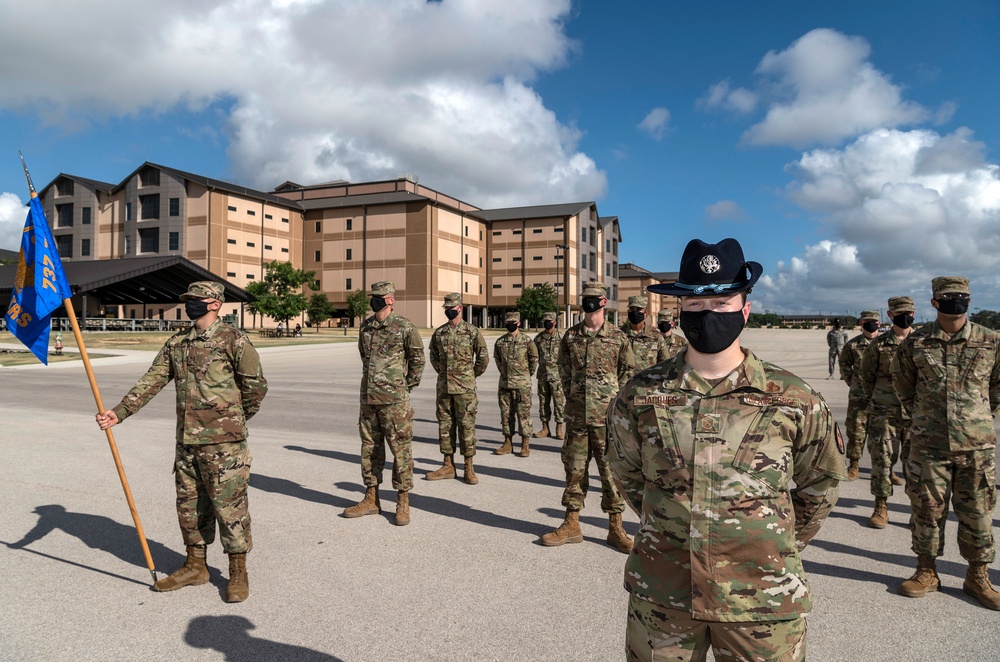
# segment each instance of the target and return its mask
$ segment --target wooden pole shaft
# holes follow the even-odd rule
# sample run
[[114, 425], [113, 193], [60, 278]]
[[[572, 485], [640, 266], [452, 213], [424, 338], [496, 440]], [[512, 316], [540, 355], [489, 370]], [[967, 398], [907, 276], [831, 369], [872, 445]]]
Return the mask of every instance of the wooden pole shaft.
[[[155, 568], [140, 519], [133, 499], [112, 431], [109, 427], [105, 431], [119, 477], [136, 529], [144, 555], [154, 583], [157, 578]], [[81, 331], [70, 298], [62, 300], [71, 323], [73, 331], [99, 413], [105, 410], [99, 390], [85, 346]]]

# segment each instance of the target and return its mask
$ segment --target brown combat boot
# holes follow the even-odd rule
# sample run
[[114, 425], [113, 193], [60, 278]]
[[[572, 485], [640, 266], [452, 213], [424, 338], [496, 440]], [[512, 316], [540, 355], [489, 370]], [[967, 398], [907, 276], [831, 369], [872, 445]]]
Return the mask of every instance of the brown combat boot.
[[522, 438], [521, 448], [518, 454], [522, 458], [530, 456], [530, 450], [529, 437], [526, 436]]
[[209, 581], [209, 571], [206, 564], [206, 546], [200, 546], [190, 545], [186, 547], [187, 555], [185, 563], [178, 569], [168, 576], [158, 580], [154, 584], [154, 590], [161, 592], [173, 591], [184, 587], [204, 584]]
[[229, 553], [229, 579], [226, 591], [226, 602], [232, 603], [245, 601], [249, 595], [249, 583], [246, 568], [246, 553]]
[[918, 598], [925, 596], [929, 592], [937, 591], [940, 585], [940, 581], [936, 571], [935, 558], [921, 555], [918, 559], [917, 569], [914, 575], [909, 579], [901, 583], [899, 587], [899, 593], [907, 597]]
[[549, 437], [550, 435], [549, 425], [547, 421], [543, 422], [540, 430], [534, 434], [534, 438], [542, 438]]
[[341, 515], [346, 518], [354, 518], [369, 515], [378, 514], [382, 512], [378, 493], [378, 488], [375, 486], [365, 488], [367, 489], [363, 500], [353, 506], [346, 508]]
[[408, 491], [399, 491], [398, 493], [395, 518], [395, 524], [398, 526], [404, 526], [410, 524], [410, 514], [408, 496]]
[[991, 583], [988, 574], [988, 564], [980, 562], [971, 562], [969, 566], [963, 586], [963, 592], [976, 599], [983, 606], [992, 610], [1000, 610], [1000, 595]]
[[893, 486], [902, 486], [906, 484], [903, 478], [899, 476], [893, 471], [890, 475], [890, 480]]
[[607, 538], [608, 543], [622, 553], [627, 554], [631, 552], [634, 543], [624, 530], [622, 526], [622, 514], [618, 513], [611, 513], [609, 516], [609, 532]]
[[567, 510], [563, 523], [554, 531], [543, 535], [541, 539], [542, 546], [558, 546], [568, 543], [579, 543], [583, 541], [582, 532], [579, 525], [579, 512]]
[[556, 426], [555, 433], [553, 436], [553, 438], [560, 440], [564, 439], [563, 432], [563, 423], [557, 423]]
[[874, 511], [868, 522], [869, 527], [879, 529], [884, 529], [886, 526], [888, 521], [887, 498], [876, 497]]
[[463, 477], [465, 482], [470, 485], [475, 485], [479, 483], [479, 480], [474, 469], [473, 456], [469, 456], [465, 458], [464, 469], [464, 475]]
[[859, 460], [855, 459], [851, 459], [849, 465], [847, 475], [848, 480], [852, 481], [856, 480], [859, 476]]
[[425, 475], [425, 480], [433, 481], [457, 477], [453, 459], [453, 454], [448, 455], [444, 455], [443, 466], [440, 468]]
[[512, 441], [510, 436], [505, 436], [503, 445], [493, 451], [493, 454], [498, 455], [503, 455], [511, 453], [513, 450]]

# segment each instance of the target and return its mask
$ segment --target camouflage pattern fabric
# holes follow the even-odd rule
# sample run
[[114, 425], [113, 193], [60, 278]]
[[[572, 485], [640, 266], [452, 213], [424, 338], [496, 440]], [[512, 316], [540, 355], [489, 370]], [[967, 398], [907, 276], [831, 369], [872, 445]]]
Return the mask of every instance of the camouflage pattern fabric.
[[217, 521], [223, 548], [226, 553], [246, 553], [252, 550], [251, 521], [248, 508], [248, 488], [252, 458], [245, 441], [210, 444], [177, 444], [174, 468], [178, 519], [185, 545], [207, 546], [214, 542]]
[[539, 365], [537, 373], [539, 409], [540, 418], [543, 423], [547, 423], [554, 417], [556, 422], [560, 424], [564, 422], [564, 410], [565, 400], [558, 368], [558, 354], [561, 337], [554, 328], [552, 331], [543, 331], [537, 334], [533, 340], [539, 356]]
[[523, 388], [498, 388], [498, 399], [501, 417], [501, 426], [504, 437], [512, 437], [520, 426], [520, 436], [527, 437], [533, 435], [533, 425], [531, 419], [531, 386]]
[[995, 554], [992, 527], [992, 513], [996, 499], [994, 455], [996, 443], [993, 421], [1000, 406], [1000, 335], [968, 320], [957, 333], [948, 336], [935, 321], [910, 334], [901, 347], [892, 366], [894, 383], [906, 418], [911, 421], [910, 457], [906, 467], [912, 512], [910, 520], [913, 550], [919, 554], [938, 556], [943, 550], [943, 537], [948, 510], [947, 498], [950, 491], [955, 512], [959, 519], [959, 547], [963, 557], [970, 561], [992, 562]]
[[840, 355], [839, 362], [841, 379], [849, 386], [848, 407], [846, 418], [847, 448], [847, 459], [858, 460], [862, 457], [866, 436], [867, 414], [864, 393], [860, 383], [860, 368], [861, 358], [872, 340], [861, 334], [848, 341]]
[[503, 389], [519, 389], [526, 388], [530, 389], [532, 376], [538, 367], [539, 357], [537, 348], [530, 338], [522, 332], [506, 334], [497, 339], [494, 348], [494, 359], [500, 374], [499, 387]]
[[908, 425], [904, 421], [893, 383], [891, 364], [901, 342], [891, 329], [869, 342], [862, 356], [858, 373], [858, 379], [866, 406], [867, 425], [866, 432], [867, 445], [872, 458], [872, 478], [869, 489], [874, 496], [884, 497], [892, 494], [891, 473], [896, 461], [901, 457], [905, 464], [906, 458], [904, 452], [909, 450], [902, 443], [907, 434]]
[[436, 412], [439, 425], [439, 447], [442, 455], [451, 455], [459, 449], [464, 457], [473, 457], [476, 453], [476, 447], [477, 443], [475, 429], [478, 410], [478, 396], [474, 393], [469, 394], [438, 394], [436, 401]]
[[560, 342], [558, 364], [566, 402], [567, 421], [571, 425], [605, 425], [608, 405], [621, 386], [631, 377], [634, 371], [634, 359], [629, 340], [622, 331], [606, 320], [602, 327], [595, 332], [588, 331], [582, 322], [568, 329]]
[[212, 444], [244, 441], [247, 437], [246, 423], [258, 410], [267, 391], [267, 381], [263, 376], [258, 353], [244, 333], [218, 320], [202, 331], [193, 325], [168, 339], [153, 361], [147, 372], [113, 410], [121, 422], [147, 404], [171, 379], [175, 382], [177, 422], [176, 441], [183, 444]]
[[911, 450], [911, 460], [906, 464], [907, 476], [906, 490], [911, 502], [910, 522], [912, 549], [916, 554], [932, 557], [944, 555], [944, 535], [949, 509], [949, 493], [958, 522], [958, 543], [961, 556], [969, 562], [992, 563], [995, 559], [995, 549], [992, 514], [996, 503], [995, 449], [953, 452], [924, 447]]
[[661, 333], [656, 328], [644, 323], [643, 328], [637, 330], [627, 321], [621, 328], [629, 339], [635, 364], [635, 373], [669, 358], [669, 353]]
[[893, 487], [891, 482], [892, 470], [898, 460], [902, 460], [905, 472], [905, 466], [909, 452], [909, 428], [894, 417], [878, 415], [868, 415], [867, 437], [868, 447], [872, 463], [870, 489], [872, 495], [887, 498], [893, 494]]
[[566, 486], [564, 490], [561, 503], [569, 511], [579, 511], [583, 509], [590, 482], [589, 471], [590, 459], [595, 460], [600, 478], [602, 494], [601, 507], [603, 512], [613, 514], [624, 512], [625, 503], [614, 481], [609, 461], [606, 455], [607, 438], [606, 427], [602, 425], [573, 424], [572, 417], [565, 434], [561, 455], [566, 477]]
[[363, 322], [359, 331], [358, 349], [363, 363], [363, 368], [360, 394], [361, 404], [380, 405], [408, 401], [408, 392], [419, 385], [425, 364], [422, 340], [415, 326], [407, 319], [392, 311], [383, 321], [372, 315]]
[[359, 429], [361, 440], [361, 466], [363, 482], [366, 487], [377, 487], [382, 481], [382, 476], [386, 460], [386, 444], [393, 455], [392, 486], [396, 491], [408, 491], [412, 489], [412, 458], [413, 410], [408, 399], [386, 405], [375, 405], [361, 404], [359, 420]]
[[436, 410], [439, 427], [440, 449], [443, 455], [454, 454], [457, 440], [465, 458], [474, 456], [476, 443], [475, 430], [478, 401], [476, 393], [476, 378], [484, 373], [489, 363], [488, 349], [482, 333], [474, 326], [464, 321], [454, 325], [447, 323], [436, 329], [430, 342], [430, 361], [438, 376], [436, 387]]
[[628, 382], [614, 400], [608, 415], [608, 452], [612, 468], [631, 505], [641, 514], [641, 525], [625, 569], [625, 587], [635, 595], [688, 613], [696, 620], [732, 622], [791, 620], [811, 610], [811, 599], [799, 553], [815, 535], [836, 502], [838, 481], [846, 477], [843, 441], [823, 397], [792, 373], [759, 359], [744, 348], [744, 362], [728, 376], [712, 385], [677, 357], [646, 370]]
[[842, 329], [831, 329], [827, 335], [827, 339], [829, 350], [829, 372], [832, 375], [840, 354], [844, 347], [848, 341], [848, 333]]
[[695, 620], [685, 612], [655, 604], [632, 593], [629, 600], [626, 639], [626, 659], [632, 662], [660, 660], [705, 660], [709, 649], [713, 650], [716, 660], [749, 660], [798, 662], [806, 659], [806, 620], [800, 617], [791, 620], [733, 624]]
[[688, 344], [684, 337], [676, 335], [671, 331], [670, 333], [664, 335], [664, 340], [667, 350], [668, 358], [672, 358], [680, 353]]

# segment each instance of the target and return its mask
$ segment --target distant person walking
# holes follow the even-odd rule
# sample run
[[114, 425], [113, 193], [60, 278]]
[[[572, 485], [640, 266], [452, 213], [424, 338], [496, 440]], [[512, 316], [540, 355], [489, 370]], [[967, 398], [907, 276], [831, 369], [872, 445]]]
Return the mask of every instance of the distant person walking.
[[505, 314], [505, 327], [508, 332], [496, 340], [494, 347], [494, 360], [500, 375], [498, 386], [498, 401], [501, 417], [501, 427], [504, 440], [503, 445], [492, 452], [497, 455], [512, 453], [512, 438], [520, 426], [521, 444], [519, 457], [528, 457], [530, 453], [530, 438], [533, 432], [531, 417], [531, 379], [538, 366], [538, 351], [531, 338], [520, 332], [520, 312], [512, 311]]
[[[535, 434], [535, 438], [548, 437], [563, 440], [563, 433], [565, 397], [563, 391], [558, 365], [558, 354], [561, 335], [556, 331], [557, 316], [555, 312], [545, 312], [543, 318], [543, 330], [536, 335], [533, 341], [537, 349], [539, 361], [537, 374], [539, 413], [542, 425], [540, 430]], [[549, 421], [554, 418], [555, 422], [554, 434], [550, 429]]]
[[877, 337], [879, 329], [879, 312], [872, 310], [862, 312], [860, 318], [863, 333], [848, 341], [840, 355], [839, 362], [841, 379], [849, 385], [848, 408], [846, 418], [846, 424], [848, 440], [847, 448], [848, 468], [848, 480], [853, 481], [859, 477], [859, 462], [862, 456], [866, 438], [867, 418], [864, 392], [861, 386], [860, 371], [861, 360], [870, 342]]
[[832, 322], [833, 328], [827, 333], [829, 374], [828, 379], [832, 378], [839, 359], [840, 354], [848, 341], [848, 333], [841, 328], [841, 323], [839, 319], [834, 319]]

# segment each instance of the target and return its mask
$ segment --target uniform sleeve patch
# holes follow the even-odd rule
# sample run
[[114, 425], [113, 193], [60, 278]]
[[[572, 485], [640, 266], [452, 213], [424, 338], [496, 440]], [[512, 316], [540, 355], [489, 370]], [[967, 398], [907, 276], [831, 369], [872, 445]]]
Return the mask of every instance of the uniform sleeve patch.
[[792, 398], [781, 396], [744, 393], [740, 397], [742, 403], [747, 405], [763, 407], [766, 406], [790, 406], [795, 407], [799, 405], [798, 401]]
[[837, 446], [838, 450], [842, 456], [846, 454], [845, 445], [841, 431], [838, 423], [835, 423], [834, 429], [834, 433]]
[[686, 402], [685, 396], [673, 395], [638, 395], [633, 397], [633, 406], [652, 406], [656, 405], [667, 406], [672, 406], [682, 404]]

